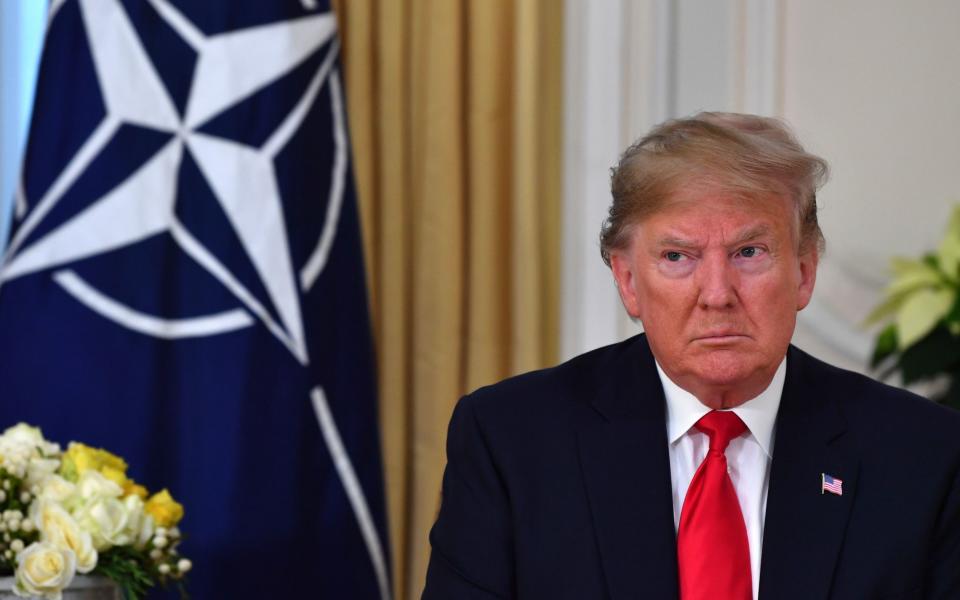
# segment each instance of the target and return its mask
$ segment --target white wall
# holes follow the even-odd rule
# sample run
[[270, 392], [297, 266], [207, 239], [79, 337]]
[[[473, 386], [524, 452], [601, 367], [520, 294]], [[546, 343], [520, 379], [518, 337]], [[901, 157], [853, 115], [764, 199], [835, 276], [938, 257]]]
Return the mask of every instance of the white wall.
[[745, 111], [782, 117], [792, 124], [806, 147], [830, 161], [834, 176], [818, 198], [822, 207], [821, 220], [828, 244], [813, 302], [800, 316], [795, 343], [830, 362], [864, 371], [873, 336], [860, 323], [877, 300], [887, 277], [886, 266], [892, 254], [914, 255], [937, 244], [952, 202], [960, 202], [960, 83], [955, 70], [960, 61], [960, 1], [936, 0], [912, 3], [892, 0], [567, 0], [566, 158], [563, 353], [567, 357], [636, 332], [620, 308], [610, 310], [613, 287], [596, 251], [599, 222], [610, 199], [605, 180], [618, 152], [657, 121], [702, 109]]
[[833, 167], [833, 176], [821, 195], [823, 229], [828, 241], [828, 252], [821, 268], [814, 309], [796, 338], [836, 361], [858, 367], [872, 340], [855, 326], [867, 315], [885, 281], [887, 261], [892, 254], [915, 256], [932, 249], [942, 235], [952, 203], [960, 202], [960, 80], [955, 69], [960, 60], [960, 4], [954, 0], [930, 0], [908, 3], [895, 0], [791, 0], [784, 5], [782, 112], [812, 149], [826, 157]]

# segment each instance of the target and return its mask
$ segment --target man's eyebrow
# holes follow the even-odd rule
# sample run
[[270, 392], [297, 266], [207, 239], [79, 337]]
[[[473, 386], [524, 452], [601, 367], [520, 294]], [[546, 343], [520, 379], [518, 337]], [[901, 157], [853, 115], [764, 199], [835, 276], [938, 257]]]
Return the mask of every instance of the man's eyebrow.
[[663, 247], [676, 247], [686, 249], [694, 249], [700, 246], [699, 244], [691, 240], [677, 237], [662, 237], [657, 242], [658, 246]]
[[770, 234], [771, 228], [765, 224], [759, 224], [743, 231], [729, 242], [729, 246], [737, 246], [745, 242], [753, 240]]
[[[734, 237], [727, 245], [733, 247], [770, 234], [771, 228], [766, 224], [760, 224], [747, 228]], [[668, 235], [660, 238], [657, 241], [658, 247], [674, 247], [684, 249], [695, 249], [701, 246], [699, 242], [686, 238]]]

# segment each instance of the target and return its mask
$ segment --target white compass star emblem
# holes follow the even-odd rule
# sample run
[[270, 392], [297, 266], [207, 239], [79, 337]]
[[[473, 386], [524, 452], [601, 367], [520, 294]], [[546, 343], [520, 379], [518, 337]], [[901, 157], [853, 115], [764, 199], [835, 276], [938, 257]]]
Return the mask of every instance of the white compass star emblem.
[[[182, 118], [119, 0], [78, 0], [106, 111], [105, 116], [21, 224], [8, 249], [0, 275], [0, 283], [130, 245], [160, 233], [169, 233], [183, 251], [226, 287], [237, 299], [241, 307], [216, 314], [178, 320], [139, 312], [97, 290], [70, 269], [57, 270], [52, 276], [66, 291], [92, 309], [122, 325], [149, 335], [174, 338], [220, 333], [262, 322], [302, 364], [309, 363], [299, 300], [301, 290], [308, 291], [323, 268], [336, 230], [347, 160], [340, 90], [334, 64], [338, 48], [335, 40], [297, 103], [259, 148], [197, 130], [205, 123], [283, 76], [335, 36], [336, 24], [332, 12], [207, 36], [166, 0], [148, 0], [160, 16], [198, 54], [192, 85]], [[325, 80], [330, 90], [337, 147], [326, 220], [313, 254], [298, 274], [291, 261], [283, 212], [273, 161], [301, 125]], [[276, 311], [277, 318], [177, 218], [174, 211], [178, 169], [185, 150], [191, 154], [241, 242]], [[73, 218], [24, 247], [26, 240], [125, 123], [171, 133], [170, 141], [119, 184]], [[26, 207], [22, 192], [18, 196], [18, 214], [24, 215]], [[51, 20], [60, 5], [52, 4]]]

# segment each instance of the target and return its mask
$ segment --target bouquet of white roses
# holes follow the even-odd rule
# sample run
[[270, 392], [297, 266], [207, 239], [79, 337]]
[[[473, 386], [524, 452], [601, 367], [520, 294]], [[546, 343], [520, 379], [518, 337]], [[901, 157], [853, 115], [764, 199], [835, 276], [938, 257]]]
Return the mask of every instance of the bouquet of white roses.
[[71, 442], [63, 452], [59, 445], [46, 440], [38, 428], [21, 423], [0, 434], [0, 573], [13, 574], [16, 580], [14, 592], [20, 596], [60, 600], [62, 592], [77, 574], [98, 573], [116, 581], [129, 599], [141, 598], [153, 585], [176, 583], [184, 597], [183, 577], [191, 567], [191, 562], [176, 551], [181, 536], [177, 526], [183, 515], [183, 509], [166, 490], [150, 495], [145, 488], [126, 476], [127, 465], [121, 458], [103, 450]]

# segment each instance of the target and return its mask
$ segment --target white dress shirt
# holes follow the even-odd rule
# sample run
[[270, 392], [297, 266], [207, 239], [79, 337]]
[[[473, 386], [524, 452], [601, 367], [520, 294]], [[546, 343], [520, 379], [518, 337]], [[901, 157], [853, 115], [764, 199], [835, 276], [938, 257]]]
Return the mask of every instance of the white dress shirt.
[[[786, 359], [784, 357], [769, 386], [760, 395], [731, 410], [746, 424], [747, 431], [731, 441], [726, 451], [730, 477], [735, 488], [746, 527], [750, 553], [753, 597], [758, 598], [761, 551], [770, 469], [774, 439], [774, 428], [785, 378]], [[657, 364], [666, 399], [666, 410], [675, 528], [679, 528], [681, 512], [687, 490], [696, 471], [706, 456], [709, 446], [709, 437], [695, 428], [694, 424], [711, 410], [690, 393], [676, 385]]]

